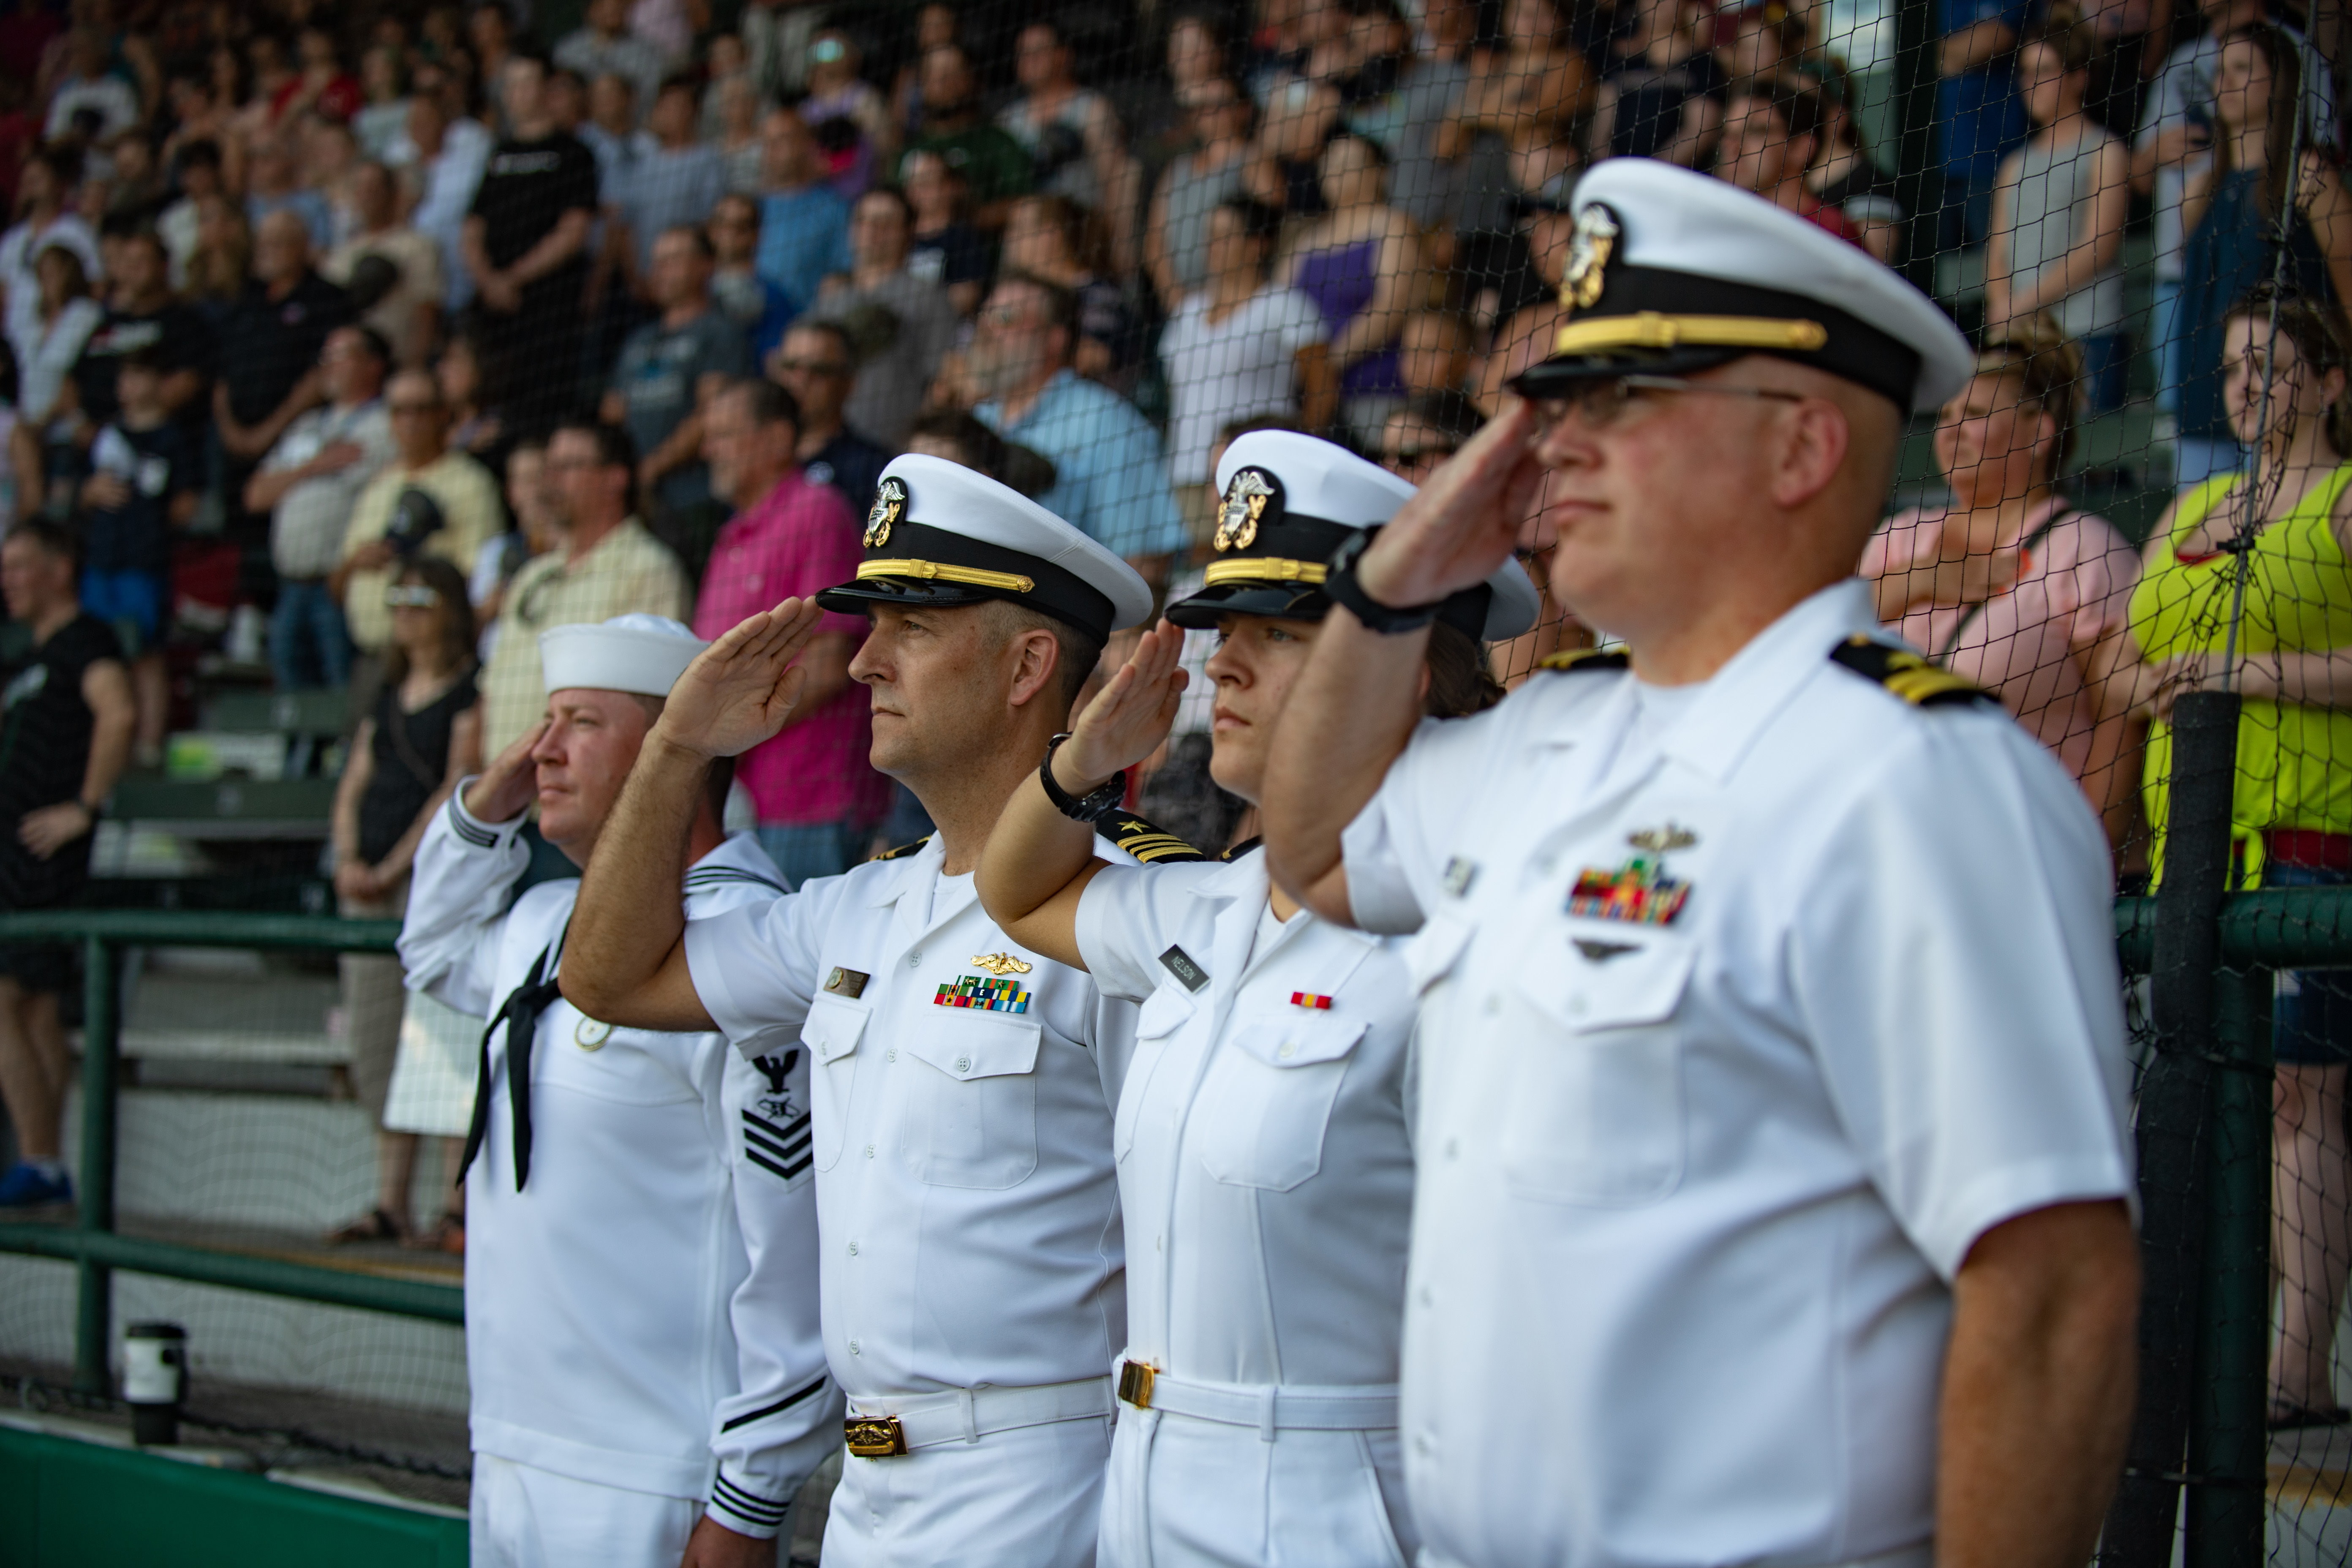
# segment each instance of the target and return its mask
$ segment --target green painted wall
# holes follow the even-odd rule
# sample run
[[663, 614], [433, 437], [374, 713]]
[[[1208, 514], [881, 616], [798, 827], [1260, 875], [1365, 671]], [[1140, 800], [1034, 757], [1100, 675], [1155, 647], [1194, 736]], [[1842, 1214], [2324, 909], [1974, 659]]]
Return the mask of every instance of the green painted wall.
[[465, 1521], [310, 1491], [248, 1474], [218, 1470], [58, 1437], [0, 1429], [0, 1568], [466, 1568], [468, 1530]]

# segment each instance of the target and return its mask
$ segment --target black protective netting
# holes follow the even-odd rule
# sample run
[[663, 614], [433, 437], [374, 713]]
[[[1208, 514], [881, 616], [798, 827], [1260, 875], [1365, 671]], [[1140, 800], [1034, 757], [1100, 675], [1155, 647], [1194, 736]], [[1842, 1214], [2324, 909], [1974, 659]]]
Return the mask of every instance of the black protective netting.
[[[1664, 158], [1750, 188], [1906, 273], [1979, 343], [1979, 374], [1948, 408], [1911, 421], [1885, 525], [1863, 559], [1883, 620], [1930, 658], [1995, 690], [2105, 815], [2125, 892], [2162, 873], [2175, 698], [2225, 684], [2244, 698], [2231, 823], [2240, 886], [2330, 886], [2352, 879], [2352, 201], [2342, 174], [2340, 11], [2295, 0], [1892, 1], [1318, 0], [1025, 5], [543, 0], [488, 4], [30, 0], [0, 19], [0, 269], [13, 373], [0, 378], [0, 520], [47, 516], [80, 543], [83, 605], [127, 643], [138, 728], [82, 900], [397, 913], [415, 821], [444, 784], [523, 734], [540, 711], [539, 631], [638, 610], [716, 634], [752, 609], [850, 575], [881, 465], [909, 449], [962, 460], [1034, 495], [1178, 595], [1213, 554], [1215, 456], [1238, 430], [1273, 424], [1328, 435], [1418, 481], [1466, 440], [1559, 328], [1579, 175], [1602, 157]], [[124, 1227], [229, 1246], [298, 1246], [372, 1209], [421, 1233], [444, 1207], [440, 1137], [463, 1130], [469, 1024], [402, 995], [394, 962], [163, 956], [127, 981]], [[2345, 1562], [2345, 1428], [2334, 1341], [2352, 1267], [2351, 982], [2315, 969], [2275, 979], [2273, 1556]], [[866, 767], [864, 693], [837, 668], [820, 712], [743, 763], [733, 810], [797, 877], [835, 869], [924, 830], [913, 799]], [[241, 1378], [429, 1409], [462, 1405], [462, 1367], [423, 1336], [315, 1363], [252, 1352]], [[1213, 848], [1251, 829], [1207, 777], [1207, 685], [1138, 797], [1153, 817]], [[791, 392], [801, 485], [749, 494], [746, 379]], [[1506, 686], [1553, 652], [1607, 639], [1547, 593], [1539, 628], [1487, 653]], [[0, 1355], [53, 1362], [62, 1322], [29, 1308], [0, 1313]], [[20, 1151], [53, 1154], [54, 1095], [9, 1103]], [[385, 1238], [354, 1244], [381, 1268], [452, 1268]]]

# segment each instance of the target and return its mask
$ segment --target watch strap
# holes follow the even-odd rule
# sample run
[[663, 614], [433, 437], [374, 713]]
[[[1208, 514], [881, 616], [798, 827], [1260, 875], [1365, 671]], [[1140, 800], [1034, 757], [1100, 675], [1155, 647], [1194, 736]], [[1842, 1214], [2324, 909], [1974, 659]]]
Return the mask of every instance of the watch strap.
[[1092, 825], [1120, 807], [1125, 798], [1128, 773], [1124, 769], [1100, 786], [1082, 796], [1073, 796], [1058, 784], [1052, 773], [1052, 760], [1059, 746], [1072, 737], [1068, 731], [1053, 736], [1039, 769], [1040, 781], [1050, 802], [1067, 818]]
[[1435, 620], [1444, 602], [1398, 608], [1386, 605], [1371, 598], [1357, 579], [1355, 565], [1378, 531], [1376, 528], [1344, 540], [1333, 553], [1322, 588], [1327, 596], [1348, 610], [1369, 629], [1380, 635], [1398, 635], [1423, 628]]

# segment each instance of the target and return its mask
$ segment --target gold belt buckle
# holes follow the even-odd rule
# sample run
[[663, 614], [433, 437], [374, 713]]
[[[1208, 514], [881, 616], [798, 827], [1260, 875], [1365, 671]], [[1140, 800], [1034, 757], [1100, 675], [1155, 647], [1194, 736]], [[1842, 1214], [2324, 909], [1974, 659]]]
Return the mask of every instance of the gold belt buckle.
[[903, 1426], [897, 1415], [850, 1417], [845, 1421], [846, 1446], [850, 1455], [866, 1458], [877, 1458], [903, 1455], [908, 1452]]
[[1121, 1363], [1117, 1397], [1140, 1410], [1150, 1410], [1151, 1393], [1156, 1375], [1154, 1367], [1129, 1359]]

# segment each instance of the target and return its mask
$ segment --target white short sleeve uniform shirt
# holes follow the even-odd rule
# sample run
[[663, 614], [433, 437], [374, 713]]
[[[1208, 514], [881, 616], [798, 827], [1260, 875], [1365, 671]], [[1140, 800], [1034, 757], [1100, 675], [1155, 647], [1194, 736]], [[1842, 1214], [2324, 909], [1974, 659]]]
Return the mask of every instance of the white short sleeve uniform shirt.
[[1866, 588], [1849, 580], [1797, 605], [1699, 689], [1654, 694], [1623, 671], [1549, 672], [1477, 719], [1424, 726], [1344, 838], [1349, 890], [1360, 924], [1416, 933], [1404, 952], [1421, 997], [1420, 1181], [1408, 1292], [1401, 1430], [1429, 1564], [1837, 1563], [1930, 1548], [1937, 1398], [1955, 1273], [1986, 1229], [2045, 1205], [2129, 1196], [2126, 1060], [2105, 837], [2070, 778], [1997, 707], [1913, 707], [1829, 657], [1848, 637], [1874, 630]]

